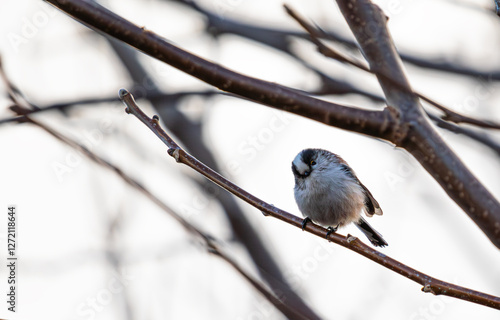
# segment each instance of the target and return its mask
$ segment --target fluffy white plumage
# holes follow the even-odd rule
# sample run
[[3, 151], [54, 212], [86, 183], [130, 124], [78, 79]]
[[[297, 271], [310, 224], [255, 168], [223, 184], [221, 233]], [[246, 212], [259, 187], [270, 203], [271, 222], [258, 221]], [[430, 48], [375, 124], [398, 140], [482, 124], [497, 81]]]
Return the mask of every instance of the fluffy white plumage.
[[322, 149], [305, 149], [296, 156], [292, 163], [292, 168], [295, 178], [295, 187], [294, 192], [296, 201], [300, 210], [304, 216], [324, 226], [336, 228], [354, 222], [359, 229], [364, 232], [372, 243], [377, 246], [383, 246], [388, 245], [381, 235], [377, 232], [361, 217], [362, 211], [368, 216], [375, 214], [382, 215], [382, 211], [378, 203], [367, 188], [359, 181], [354, 172], [340, 156]]

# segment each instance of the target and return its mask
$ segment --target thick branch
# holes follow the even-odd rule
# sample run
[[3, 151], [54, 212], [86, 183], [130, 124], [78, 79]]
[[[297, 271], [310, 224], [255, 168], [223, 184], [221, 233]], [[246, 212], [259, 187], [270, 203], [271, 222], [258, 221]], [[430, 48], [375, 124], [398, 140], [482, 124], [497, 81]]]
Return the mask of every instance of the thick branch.
[[[317, 29], [310, 24], [301, 17], [293, 10], [286, 5], [284, 7], [288, 14], [298, 22], [309, 34], [311, 38], [310, 40], [316, 45], [319, 52], [325, 56], [356, 67], [366, 72], [374, 74], [382, 77], [386, 80], [391, 82], [392, 85], [401, 89], [401, 90], [405, 90], [405, 84], [401, 85], [398, 81], [393, 79], [388, 75], [382, 73], [384, 70], [373, 71], [366, 64], [352, 57], [345, 55], [332, 47], [325, 45], [321, 39], [321, 36], [324, 35], [323, 31]], [[465, 123], [474, 125], [485, 128], [494, 129], [500, 129], [500, 124], [494, 122], [489, 120], [483, 120], [474, 118], [461, 114], [450, 109], [421, 93], [414, 90], [413, 93], [423, 100], [436, 107], [444, 113], [443, 120], [458, 123]]]
[[[448, 283], [431, 277], [401, 263], [369, 247], [355, 237], [349, 235], [345, 237], [336, 233], [327, 234], [328, 230], [312, 223], [307, 223], [305, 231], [326, 239], [356, 252], [381, 265], [414, 281], [422, 285], [423, 292], [430, 292], [436, 295], [445, 295], [495, 308], [500, 310], [500, 298]], [[151, 119], [137, 106], [131, 94], [121, 88], [120, 97], [127, 107], [126, 112], [134, 115], [159, 137], [158, 138], [169, 148], [168, 152], [176, 161], [188, 166], [216, 184], [258, 209], [265, 214], [281, 220], [298, 228], [302, 228], [302, 219], [287, 212], [271, 205], [254, 196], [228, 180], [187, 153], [161, 128], [156, 115]]]
[[442, 140], [424, 116], [417, 97], [412, 92], [411, 88], [402, 71], [401, 63], [385, 26], [386, 20], [379, 8], [366, 1], [338, 1], [349, 23], [369, 60], [371, 69], [399, 82], [403, 86], [404, 91], [378, 76], [390, 106], [382, 112], [348, 107], [316, 99], [289, 88], [272, 83], [241, 75], [175, 47], [154, 33], [138, 27], [89, 0], [46, 0], [77, 19], [95, 29], [117, 38], [156, 58], [223, 90], [228, 91], [274, 108], [291, 112], [337, 127], [389, 140], [410, 152], [440, 184], [454, 201], [461, 206], [496, 246], [500, 248], [500, 204], [472, 174]]
[[39, 127], [60, 141], [74, 148], [88, 158], [101, 166], [114, 172], [126, 183], [143, 194], [154, 203], [183, 226], [186, 231], [202, 240], [208, 252], [217, 256], [228, 263], [236, 271], [249, 282], [251, 286], [258, 291], [285, 316], [291, 319], [310, 319], [303, 315], [292, 305], [287, 304], [246, 271], [229, 255], [220, 246], [215, 238], [205, 233], [190, 223], [149, 191], [137, 181], [127, 175], [120, 169], [92, 152], [84, 146], [64, 136], [45, 125], [25, 115], [30, 112], [22, 107], [14, 107], [13, 109], [23, 116], [23, 122], [31, 123]]
[[[319, 317], [315, 313], [296, 296], [287, 292], [282, 292], [275, 294], [267, 288], [256, 279], [241, 268], [238, 263], [222, 250], [215, 239], [190, 223], [149, 191], [137, 181], [127, 175], [120, 169], [97, 155], [84, 146], [59, 133], [47, 126], [34, 120], [29, 116], [33, 111], [38, 109], [26, 100], [19, 90], [13, 90], [15, 87], [7, 76], [0, 62], [0, 76], [7, 88], [11, 99], [16, 104], [9, 109], [16, 112], [19, 123], [27, 122], [36, 125], [60, 141], [72, 147], [94, 162], [101, 166], [114, 172], [125, 182], [142, 193], [164, 211], [180, 223], [187, 232], [199, 238], [203, 241], [208, 252], [221, 258], [228, 263], [273, 305], [287, 317], [291, 319], [316, 319]], [[283, 289], [291, 291], [288, 287]]]
[[[386, 18], [380, 8], [367, 0], [336, 0], [345, 18], [358, 41], [370, 65], [370, 69], [380, 74], [378, 78], [389, 104], [399, 110], [402, 123], [399, 139], [394, 141], [397, 145], [406, 149], [415, 157], [443, 188], [447, 193], [469, 216], [483, 231], [496, 246], [500, 249], [500, 204], [493, 196], [464, 165], [460, 159], [447, 145], [437, 133], [429, 122], [419, 102], [418, 97], [414, 94], [405, 76], [400, 59], [386, 26]], [[392, 80], [398, 81], [399, 85], [394, 85]]]
[[[500, 129], [500, 125], [490, 121], [480, 120], [462, 115], [451, 110], [418, 92], [414, 92], [420, 98], [430, 103], [445, 113], [443, 117], [438, 117], [426, 111], [426, 114], [440, 127], [455, 133], [459, 133], [467, 136], [489, 147], [500, 156], [500, 145], [485, 133], [479, 132], [460, 126], [454, 123], [469, 123], [483, 128]], [[307, 31], [310, 36], [310, 40], [317, 46], [318, 51], [326, 57], [331, 58], [340, 62], [348, 64], [367, 72], [374, 74], [375, 72], [371, 70], [365, 63], [342, 53], [332, 47], [326, 45], [321, 39], [322, 31], [313, 26], [301, 17], [292, 9], [285, 5], [285, 9], [289, 15], [293, 18]], [[399, 87], [403, 90], [405, 89], [400, 86], [398, 82], [386, 77], [387, 79], [392, 81], [392, 84]]]
[[280, 51], [295, 59], [305, 67], [317, 75], [321, 81], [320, 86], [317, 90], [311, 90], [310, 93], [317, 95], [333, 94], [337, 95], [348, 94], [359, 94], [364, 96], [377, 102], [386, 102], [379, 95], [373, 94], [361, 88], [358, 83], [351, 82], [345, 79], [335, 78], [326, 74], [303, 59], [296, 53], [291, 44], [290, 37], [297, 37], [307, 39], [308, 35], [302, 32], [296, 32], [289, 30], [276, 29], [263, 27], [245, 23], [224, 17], [198, 5], [196, 2], [188, 0], [174, 0], [177, 2], [187, 6], [204, 15], [206, 19], [205, 29], [207, 33], [217, 37], [226, 34], [230, 34], [245, 38], [265, 45]]
[[103, 32], [136, 48], [151, 56], [224, 91], [228, 91], [246, 98], [269, 106], [278, 109], [301, 115], [326, 124], [353, 131], [382, 138], [388, 138], [391, 134], [392, 124], [394, 120], [390, 112], [373, 111], [345, 106], [313, 98], [293, 89], [273, 83], [242, 75], [183, 50], [171, 44], [161, 37], [152, 32], [133, 24], [90, 0], [45, 0], [96, 31]]
[[[443, 117], [437, 117], [426, 111], [426, 114], [440, 127], [455, 133], [459, 133], [467, 136], [493, 149], [496, 153], [500, 155], [500, 145], [485, 133], [481, 133], [470, 129], [458, 126], [454, 123], [466, 123], [473, 124], [480, 127], [494, 129], [500, 129], [500, 125], [491, 121], [475, 119], [455, 112], [418, 92], [413, 92], [420, 98], [430, 103], [445, 113]], [[331, 58], [340, 62], [348, 64], [367, 72], [374, 74], [375, 72], [371, 70], [365, 63], [342, 53], [332, 47], [326, 45], [321, 39], [322, 31], [313, 26], [302, 18], [292, 9], [285, 5], [285, 9], [289, 15], [297, 21], [310, 35], [310, 39], [317, 47], [318, 51], [326, 57]], [[394, 85], [399, 87], [403, 90], [405, 89], [400, 86], [398, 82], [386, 77]]]
[[[250, 39], [286, 52], [288, 49], [287, 38], [291, 36], [307, 39], [307, 34], [290, 30], [283, 30], [258, 26], [241, 21], [233, 20], [228, 17], [222, 17], [190, 0], [172, 0], [172, 2], [180, 3], [190, 7], [202, 14], [207, 18], [207, 32], [217, 35], [226, 34], [233, 34]], [[445, 57], [439, 57], [428, 59], [422, 57], [422, 55], [401, 51], [400, 55], [403, 61], [407, 62], [421, 68], [457, 74], [477, 79], [482, 79], [492, 81], [500, 80], [500, 71], [494, 70], [482, 71], [450, 61], [446, 61]], [[358, 50], [357, 44], [351, 38], [345, 36], [333, 29], [323, 31], [322, 38], [334, 41], [342, 44], [346, 47]]]
[[[256, 267], [262, 279], [264, 279], [272, 290], [290, 305], [292, 305], [309, 319], [319, 319], [319, 317], [295, 291], [290, 287], [273, 255], [269, 250], [262, 236], [252, 225], [245, 214], [238, 205], [235, 198], [225, 192], [216, 192], [212, 195], [218, 200], [224, 211], [233, 232], [233, 236], [243, 244]], [[204, 142], [201, 123], [196, 123], [187, 118], [179, 109], [171, 106], [176, 104], [177, 100], [168, 100], [151, 100], [153, 106], [171, 132], [190, 150], [198, 155], [199, 159], [217, 171], [218, 165], [214, 156]], [[139, 61], [137, 51], [116, 40], [108, 38], [113, 49], [120, 59], [135, 83], [139, 83], [144, 79], [150, 78], [148, 74]], [[144, 89], [146, 96], [162, 94], [160, 90], [152, 78]], [[195, 177], [189, 176], [202, 187], [212, 183], [204, 179], [201, 181]], [[221, 91], [210, 91], [216, 93]]]

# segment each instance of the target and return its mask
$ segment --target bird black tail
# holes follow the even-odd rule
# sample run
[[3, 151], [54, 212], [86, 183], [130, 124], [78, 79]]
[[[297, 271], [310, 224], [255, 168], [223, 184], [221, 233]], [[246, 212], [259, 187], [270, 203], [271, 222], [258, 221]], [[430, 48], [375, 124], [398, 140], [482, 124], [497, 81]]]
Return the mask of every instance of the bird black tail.
[[379, 247], [384, 247], [388, 245], [388, 244], [383, 238], [381, 234], [371, 227], [365, 219], [361, 217], [355, 224], [368, 238], [373, 245]]

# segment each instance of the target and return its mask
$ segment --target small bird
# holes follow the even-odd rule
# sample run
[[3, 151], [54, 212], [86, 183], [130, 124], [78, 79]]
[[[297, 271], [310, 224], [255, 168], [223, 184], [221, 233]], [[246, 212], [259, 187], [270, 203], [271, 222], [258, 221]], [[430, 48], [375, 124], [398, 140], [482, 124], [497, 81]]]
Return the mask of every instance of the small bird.
[[383, 247], [388, 245], [381, 235], [367, 223], [361, 215], [363, 211], [367, 216], [382, 215], [382, 211], [379, 205], [370, 192], [359, 180], [349, 165], [339, 156], [331, 152], [320, 149], [305, 149], [296, 156], [292, 163], [292, 169], [295, 179], [294, 196], [300, 211], [305, 218], [302, 225], [303, 230], [310, 220], [328, 228], [328, 234], [352, 222], [365, 234], [373, 245]]

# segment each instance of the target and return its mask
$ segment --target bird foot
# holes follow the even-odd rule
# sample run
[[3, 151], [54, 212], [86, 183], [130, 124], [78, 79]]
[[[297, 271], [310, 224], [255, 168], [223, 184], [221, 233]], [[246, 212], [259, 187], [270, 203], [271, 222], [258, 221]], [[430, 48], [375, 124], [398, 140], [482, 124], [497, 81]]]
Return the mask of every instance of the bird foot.
[[331, 227], [331, 226], [327, 228], [328, 232], [327, 230], [326, 238], [328, 239], [328, 238], [331, 233], [335, 233], [338, 229], [339, 225], [338, 224], [335, 228]]
[[303, 219], [302, 226], [302, 231], [304, 231], [306, 227], [307, 223], [311, 222], [311, 219], [308, 217], [307, 217]]

